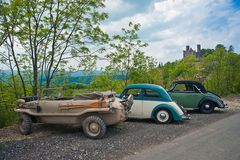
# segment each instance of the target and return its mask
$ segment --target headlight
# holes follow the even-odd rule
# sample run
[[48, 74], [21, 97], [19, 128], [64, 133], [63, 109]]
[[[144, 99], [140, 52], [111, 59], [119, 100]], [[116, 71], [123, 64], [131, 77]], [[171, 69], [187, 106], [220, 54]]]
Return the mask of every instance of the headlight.
[[25, 104], [25, 100], [23, 99], [18, 99], [17, 102], [17, 107], [21, 107], [20, 108], [24, 106]]
[[18, 99], [17, 102], [18, 105], [21, 105], [25, 103], [25, 100], [23, 99]]

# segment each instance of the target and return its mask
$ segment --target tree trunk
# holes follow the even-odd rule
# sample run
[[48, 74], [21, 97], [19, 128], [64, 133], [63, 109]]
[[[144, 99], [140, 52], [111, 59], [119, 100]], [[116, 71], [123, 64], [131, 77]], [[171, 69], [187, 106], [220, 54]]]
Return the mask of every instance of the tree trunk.
[[[16, 81], [15, 82], [14, 71], [12, 67], [11, 61], [9, 56], [9, 65], [10, 65], [11, 75], [12, 76], [13, 86], [14, 87], [14, 91], [15, 91], [15, 97], [16, 97], [16, 99], [18, 99], [17, 87], [16, 87]], [[9, 55], [10, 56], [10, 55]]]
[[26, 97], [26, 88], [25, 83], [23, 79], [23, 77], [21, 73], [20, 68], [19, 66], [15, 55], [14, 45], [13, 41], [15, 41], [11, 39], [10, 35], [9, 34], [9, 39], [10, 43], [11, 51], [15, 64], [17, 68], [17, 71], [21, 81], [23, 89], [24, 96]]
[[34, 73], [33, 77], [34, 79], [33, 90], [33, 94], [35, 97], [38, 93], [37, 94], [38, 84], [38, 69], [36, 65], [34, 65], [34, 70], [33, 75]]

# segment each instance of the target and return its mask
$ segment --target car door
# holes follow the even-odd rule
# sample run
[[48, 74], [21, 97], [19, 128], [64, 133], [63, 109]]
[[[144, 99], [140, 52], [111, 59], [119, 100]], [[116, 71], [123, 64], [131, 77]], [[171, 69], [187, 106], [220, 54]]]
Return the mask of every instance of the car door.
[[162, 100], [162, 97], [160, 93], [155, 90], [149, 89], [144, 89], [143, 92], [143, 118], [151, 118], [152, 110], [158, 105], [164, 102], [160, 101]]
[[129, 115], [128, 113], [128, 117], [137, 118], [141, 118], [142, 116], [143, 106], [142, 102], [143, 104], [142, 97], [142, 89], [136, 88], [130, 88], [132, 89], [127, 89], [123, 92], [122, 97], [122, 98], [124, 97], [128, 97], [129, 95], [133, 95], [134, 100]]
[[175, 88], [171, 91], [169, 93], [172, 99], [179, 105], [183, 106], [185, 108], [194, 109], [198, 107], [198, 103], [202, 97], [201, 93], [197, 92], [194, 88], [192, 84], [176, 84]]

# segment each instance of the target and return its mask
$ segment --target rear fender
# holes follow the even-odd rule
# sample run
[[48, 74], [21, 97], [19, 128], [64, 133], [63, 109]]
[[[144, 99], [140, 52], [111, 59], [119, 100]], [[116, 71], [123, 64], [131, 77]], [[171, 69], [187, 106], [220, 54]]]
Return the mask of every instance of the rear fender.
[[206, 97], [202, 98], [198, 104], [198, 108], [199, 107], [201, 106], [203, 102], [208, 101], [213, 103], [214, 105], [214, 107], [221, 107], [221, 103], [217, 100], [212, 98], [213, 97], [208, 98], [210, 97]]
[[152, 118], [154, 119], [156, 114], [157, 114], [158, 111], [163, 109], [169, 111], [172, 115], [174, 120], [176, 121], [180, 121], [182, 120], [182, 116], [178, 114], [178, 112], [174, 109], [175, 108], [170, 105], [166, 104], [161, 104], [157, 106], [153, 109], [153, 110], [151, 114], [151, 118]]

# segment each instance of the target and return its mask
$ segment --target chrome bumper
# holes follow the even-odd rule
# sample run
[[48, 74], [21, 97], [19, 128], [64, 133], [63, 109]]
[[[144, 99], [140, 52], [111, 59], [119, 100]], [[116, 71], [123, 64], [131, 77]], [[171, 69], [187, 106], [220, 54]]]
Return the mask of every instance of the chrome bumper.
[[191, 118], [190, 114], [186, 114], [186, 113], [182, 115], [182, 119], [185, 120], [190, 120]]
[[227, 103], [223, 104], [223, 106], [217, 108], [221, 109], [225, 109], [229, 108], [227, 104], [225, 104]]

